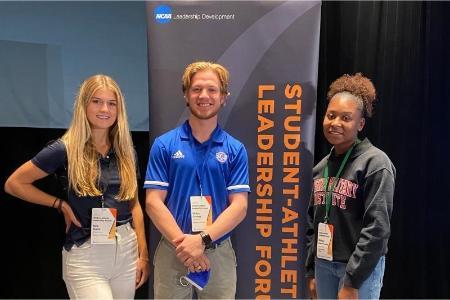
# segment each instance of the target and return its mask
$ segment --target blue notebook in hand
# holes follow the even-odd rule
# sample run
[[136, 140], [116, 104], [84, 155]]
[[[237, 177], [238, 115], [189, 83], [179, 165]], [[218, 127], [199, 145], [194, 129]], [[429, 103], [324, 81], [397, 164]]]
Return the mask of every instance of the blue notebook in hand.
[[206, 270], [208, 271], [196, 272], [190, 272], [185, 276], [183, 278], [201, 291], [204, 289], [207, 284], [210, 277], [210, 270]]

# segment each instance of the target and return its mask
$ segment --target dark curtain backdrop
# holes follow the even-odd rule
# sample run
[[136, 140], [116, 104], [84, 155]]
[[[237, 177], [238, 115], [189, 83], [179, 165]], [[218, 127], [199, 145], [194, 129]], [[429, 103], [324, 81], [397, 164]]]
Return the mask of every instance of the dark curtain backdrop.
[[[360, 71], [372, 79], [377, 88], [379, 101], [374, 117], [368, 122], [364, 134], [389, 155], [397, 168], [397, 180], [391, 236], [382, 297], [387, 298], [450, 298], [449, 272], [450, 268], [450, 229], [447, 214], [450, 210], [450, 197], [445, 189], [450, 179], [444, 170], [450, 167], [448, 155], [450, 120], [450, 68], [449, 59], [450, 3], [427, 2], [323, 2], [322, 16], [318, 92], [316, 150], [316, 162], [327, 153], [329, 148], [321, 132], [321, 121], [326, 105], [325, 97], [327, 88], [332, 81], [342, 74]], [[3, 274], [0, 286], [0, 298], [63, 298], [67, 296], [61, 276], [61, 246], [64, 238], [63, 219], [53, 210], [19, 201], [5, 194], [1, 188], [0, 203], [2, 238], [0, 254]], [[58, 137], [65, 131], [52, 129], [0, 128], [0, 135], [4, 141], [0, 150], [0, 186], [13, 170], [40, 150], [50, 140]], [[141, 175], [144, 175], [149, 143], [147, 132], [134, 132], [133, 137], [140, 160]], [[40, 186], [51, 192], [55, 189], [54, 181], [49, 178], [40, 182]], [[147, 287], [142, 287], [137, 294], [137, 298], [146, 298], [148, 294]], [[141, 192], [141, 205], [144, 198]]]
[[438, 2], [383, 2], [324, 2], [322, 6], [317, 115], [315, 162], [319, 161], [330, 149], [322, 133], [322, 121], [326, 106], [326, 91], [331, 82], [342, 74], [360, 72], [372, 79], [377, 89], [379, 103], [375, 109], [375, 115], [367, 124], [364, 133], [373, 143], [387, 153], [397, 168], [396, 188], [392, 221], [392, 231], [386, 263], [386, 270], [382, 298], [450, 298], [450, 226], [448, 215], [450, 208], [450, 196], [446, 188], [450, 181], [450, 176], [446, 172], [450, 166], [448, 151], [450, 144], [450, 54], [450, 3]]

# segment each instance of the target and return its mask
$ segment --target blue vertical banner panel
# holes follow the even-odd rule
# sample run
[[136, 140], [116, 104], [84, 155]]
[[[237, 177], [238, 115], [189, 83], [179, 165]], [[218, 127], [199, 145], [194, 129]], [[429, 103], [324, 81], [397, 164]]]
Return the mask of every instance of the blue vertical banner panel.
[[181, 77], [185, 67], [195, 60], [206, 60], [220, 63], [230, 71], [230, 94], [226, 105], [219, 114], [219, 122], [223, 128], [245, 144], [249, 156], [251, 189], [247, 218], [234, 230], [233, 243], [237, 257], [238, 271], [237, 298], [304, 298], [306, 294], [304, 274], [306, 213], [311, 189], [311, 172], [313, 161], [315, 122], [315, 109], [319, 48], [320, 16], [321, 3], [317, 1], [216, 1], [197, 1], [161, 2], [147, 3], [150, 106], [150, 136], [151, 140], [184, 121], [188, 116], [181, 89]]

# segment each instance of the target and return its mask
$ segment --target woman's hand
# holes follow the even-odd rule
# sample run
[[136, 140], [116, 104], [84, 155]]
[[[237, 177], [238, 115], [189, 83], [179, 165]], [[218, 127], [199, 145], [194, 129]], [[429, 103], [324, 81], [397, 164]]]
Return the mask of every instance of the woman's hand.
[[129, 202], [129, 206], [131, 211], [133, 221], [133, 227], [135, 231], [137, 239], [138, 253], [138, 259], [136, 265], [136, 283], [135, 288], [137, 289], [143, 285], [147, 281], [149, 274], [149, 267], [148, 251], [146, 241], [144, 225], [144, 220], [142, 210], [137, 195], [134, 199]]
[[310, 299], [317, 299], [317, 295], [316, 284], [315, 278], [311, 277], [310, 277], [308, 278], [307, 279], [307, 287], [309, 291], [310, 295]]
[[58, 200], [62, 202], [61, 203], [57, 205], [59, 205], [61, 209], [62, 214], [63, 213], [66, 226], [65, 232], [67, 233], [72, 223], [76, 226], [79, 227], [81, 227], [81, 223], [78, 221], [73, 212], [69, 204], [61, 199]]
[[135, 288], [137, 289], [143, 285], [147, 280], [149, 275], [149, 262], [148, 258], [138, 258], [136, 268], [136, 284]]
[[341, 289], [338, 294], [338, 299], [358, 299], [358, 289], [353, 288], [349, 286], [345, 286], [345, 284]]

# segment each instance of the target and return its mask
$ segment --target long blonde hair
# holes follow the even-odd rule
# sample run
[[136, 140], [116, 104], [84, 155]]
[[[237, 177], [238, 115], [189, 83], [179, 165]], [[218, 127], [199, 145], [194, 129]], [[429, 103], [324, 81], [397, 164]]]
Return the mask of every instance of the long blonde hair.
[[87, 78], [82, 84], [79, 89], [74, 106], [73, 118], [70, 126], [63, 136], [62, 140], [66, 147], [68, 162], [68, 175], [69, 187], [74, 190], [77, 195], [82, 196], [100, 196], [102, 193], [98, 185], [100, 176], [99, 157], [91, 138], [91, 128], [86, 115], [86, 108], [94, 94], [100, 89], [107, 89], [113, 92], [117, 99], [117, 117], [116, 121], [109, 131], [109, 137], [117, 159], [120, 181], [120, 188], [119, 193], [114, 197], [118, 200], [129, 200], [135, 198], [137, 191], [136, 164], [133, 144], [129, 129], [126, 110], [123, 95], [117, 83], [110, 76], [99, 74]]

